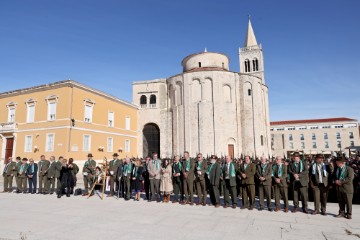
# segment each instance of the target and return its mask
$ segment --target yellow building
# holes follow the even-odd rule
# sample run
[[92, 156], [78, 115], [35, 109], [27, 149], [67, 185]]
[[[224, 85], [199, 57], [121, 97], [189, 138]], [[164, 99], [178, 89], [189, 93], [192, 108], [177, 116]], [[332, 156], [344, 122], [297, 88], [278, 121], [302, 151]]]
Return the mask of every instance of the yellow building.
[[49, 84], [11, 91], [0, 94], [0, 152], [1, 160], [6, 160], [10, 156], [14, 157], [18, 156], [22, 157], [33, 158], [37, 161], [43, 153], [47, 159], [52, 155], [56, 157], [63, 156], [67, 158], [73, 157], [75, 161], [85, 160], [88, 153], [92, 153], [97, 161], [105, 157], [110, 158], [115, 151], [121, 157], [137, 155], [137, 107], [113, 96], [71, 80], [67, 80]]

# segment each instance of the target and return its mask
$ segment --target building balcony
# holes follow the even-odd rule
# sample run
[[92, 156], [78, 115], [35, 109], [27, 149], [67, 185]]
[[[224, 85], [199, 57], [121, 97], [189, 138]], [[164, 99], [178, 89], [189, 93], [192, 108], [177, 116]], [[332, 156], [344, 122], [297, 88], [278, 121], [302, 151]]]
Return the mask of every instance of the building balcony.
[[17, 126], [18, 125], [14, 122], [9, 122], [11, 123], [0, 123], [0, 133], [7, 132], [11, 132], [15, 130]]

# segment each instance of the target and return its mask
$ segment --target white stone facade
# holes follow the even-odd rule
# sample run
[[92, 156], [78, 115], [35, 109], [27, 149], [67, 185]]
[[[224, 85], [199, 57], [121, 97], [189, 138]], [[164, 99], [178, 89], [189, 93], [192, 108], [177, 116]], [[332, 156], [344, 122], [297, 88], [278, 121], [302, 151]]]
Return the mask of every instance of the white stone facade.
[[[183, 73], [164, 79], [137, 82], [133, 82], [133, 103], [139, 105], [138, 130], [139, 142], [138, 149], [140, 157], [148, 154], [143, 150], [147, 143], [143, 141], [144, 137], [143, 130], [147, 124], [156, 124], [160, 131], [160, 157], [170, 157], [177, 154], [182, 155], [185, 150], [192, 156], [200, 152], [206, 155], [215, 154], [219, 156], [228, 154], [238, 157], [242, 154], [248, 154], [252, 156], [271, 155], [271, 145], [268, 100], [268, 88], [265, 84], [264, 78], [262, 49], [260, 45], [243, 47], [239, 50], [240, 58], [240, 72], [229, 71], [229, 58], [224, 54], [212, 52], [204, 52], [190, 55], [182, 60]], [[251, 61], [252, 65], [250, 69], [244, 69], [245, 61]], [[153, 103], [156, 96], [156, 104]], [[146, 97], [147, 103], [143, 102]], [[152, 103], [148, 102], [152, 98]]]

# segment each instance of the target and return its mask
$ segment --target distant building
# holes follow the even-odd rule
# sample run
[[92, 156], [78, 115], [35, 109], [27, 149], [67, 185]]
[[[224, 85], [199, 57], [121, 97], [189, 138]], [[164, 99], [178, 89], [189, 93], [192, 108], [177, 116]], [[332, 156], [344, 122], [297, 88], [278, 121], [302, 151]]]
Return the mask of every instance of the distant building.
[[271, 122], [271, 145], [273, 156], [290, 156], [293, 151], [304, 151], [305, 154], [310, 154], [323, 153], [327, 155], [333, 154], [335, 152], [341, 151], [348, 155], [349, 153], [349, 149], [353, 152], [360, 150], [359, 125], [358, 121], [356, 119], [344, 118], [328, 118], [324, 119], [293, 120], [285, 121]]
[[38, 159], [43, 154], [48, 158], [52, 155], [58, 157], [73, 158], [77, 161], [87, 159], [87, 154], [92, 153], [97, 161], [105, 156], [109, 157], [116, 151], [121, 157], [137, 155], [137, 107], [108, 94], [73, 81], [68, 80], [59, 82], [1, 93], [0, 94], [0, 155], [2, 160], [17, 156]]
[[249, 19], [244, 47], [239, 49], [240, 72], [229, 71], [229, 59], [225, 54], [205, 51], [187, 56], [182, 61], [183, 72], [168, 78], [133, 83], [133, 103], [139, 105], [138, 130], [138, 156], [148, 156], [153, 152], [157, 152], [163, 157], [170, 157], [178, 154], [182, 155], [185, 150], [193, 156], [200, 152], [206, 155], [215, 154], [219, 156], [228, 154], [233, 157], [238, 157], [242, 154], [248, 154], [252, 156], [270, 155], [270, 130], [268, 100], [268, 89], [264, 77], [264, 62], [262, 46], [257, 42]]

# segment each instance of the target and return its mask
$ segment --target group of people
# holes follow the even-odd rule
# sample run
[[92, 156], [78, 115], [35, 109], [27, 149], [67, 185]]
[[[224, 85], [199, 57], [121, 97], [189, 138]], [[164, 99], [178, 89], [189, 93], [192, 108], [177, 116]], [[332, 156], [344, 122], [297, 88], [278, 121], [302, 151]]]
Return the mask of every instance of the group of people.
[[[89, 191], [95, 184], [104, 180], [103, 175], [109, 176], [110, 188], [108, 197], [117, 196], [129, 201], [134, 191], [134, 200], [139, 201], [141, 192], [145, 190], [146, 200], [167, 203], [171, 201], [170, 197], [173, 193], [172, 203], [207, 206], [207, 198], [209, 194], [211, 204], [217, 208], [220, 207], [220, 191], [224, 197], [223, 208], [237, 208], [239, 192], [242, 200], [241, 209], [247, 208], [252, 211], [255, 207], [255, 196], [257, 191], [259, 199], [259, 210], [265, 210], [265, 199], [267, 210], [273, 211], [271, 199], [275, 198], [275, 212], [280, 211], [280, 201], [283, 200], [284, 212], [289, 212], [289, 194], [293, 197], [293, 212], [301, 211], [308, 214], [308, 195], [310, 187], [314, 200], [314, 210], [310, 213], [326, 215], [327, 202], [330, 189], [336, 189], [336, 194], [339, 205], [339, 212], [336, 217], [352, 218], [352, 203], [354, 192], [354, 168], [345, 162], [343, 157], [338, 157], [329, 162], [324, 162], [324, 156], [318, 153], [312, 161], [301, 159], [301, 155], [297, 152], [293, 153], [291, 161], [286, 161], [281, 157], [277, 157], [272, 161], [263, 156], [259, 160], [255, 161], [248, 156], [243, 159], [234, 160], [229, 156], [219, 160], [214, 154], [209, 159], [205, 159], [201, 153], [197, 154], [196, 159], [191, 158], [186, 150], [181, 158], [177, 155], [172, 159], [159, 159], [157, 153], [145, 158], [144, 162], [139, 159], [130, 160], [130, 158], [120, 159], [117, 153], [113, 153], [113, 158], [106, 169], [97, 166], [92, 154], [88, 154], [88, 159], [84, 164], [82, 172], [85, 190], [82, 195], [87, 196], [94, 193]], [[39, 181], [39, 188], [37, 193], [53, 194], [56, 181], [56, 193], [59, 198], [64, 194], [70, 196], [73, 192], [76, 181], [76, 175], [80, 170], [71, 158], [67, 160], [61, 157], [56, 162], [54, 157], [50, 157], [50, 161], [46, 160], [44, 155], [37, 165], [31, 158], [28, 165], [26, 158], [17, 158], [15, 163], [10, 159], [4, 169], [4, 193], [12, 190], [12, 177], [16, 178], [18, 193], [27, 193], [26, 180], [28, 180], [29, 188], [28, 193], [36, 193], [37, 178]], [[196, 191], [197, 199], [196, 203], [194, 197]]]
[[[3, 170], [4, 184], [4, 188], [3, 193], [13, 191], [12, 183], [15, 176], [16, 182], [16, 193], [45, 194], [56, 194], [59, 199], [64, 193], [68, 197], [73, 193], [76, 182], [76, 174], [78, 173], [79, 169], [72, 158], [68, 160], [60, 156], [56, 162], [54, 155], [50, 157], [50, 160], [46, 160], [44, 155], [41, 155], [39, 163], [35, 163], [32, 158], [28, 159], [26, 158], [16, 157], [16, 162], [10, 157]], [[36, 193], [38, 183], [39, 187]]]

